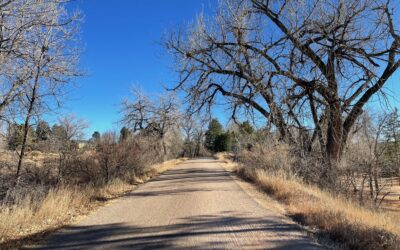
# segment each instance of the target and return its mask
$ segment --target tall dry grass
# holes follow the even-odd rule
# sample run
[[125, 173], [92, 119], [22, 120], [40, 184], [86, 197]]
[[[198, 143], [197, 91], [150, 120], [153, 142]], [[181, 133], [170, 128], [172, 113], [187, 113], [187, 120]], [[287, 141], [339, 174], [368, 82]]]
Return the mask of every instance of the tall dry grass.
[[51, 189], [43, 200], [32, 199], [31, 195], [18, 200], [11, 206], [3, 205], [0, 209], [0, 230], [1, 240], [5, 242], [19, 238], [31, 234], [33, 234], [45, 229], [51, 229], [63, 224], [70, 218], [78, 213], [82, 212], [81, 208], [87, 208], [88, 205], [96, 190], [87, 187], [82, 189], [77, 187], [63, 187], [65, 188]]
[[[340, 247], [352, 249], [400, 249], [400, 219], [398, 214], [392, 214], [376, 210], [376, 211], [361, 207], [352, 201], [323, 190], [316, 186], [304, 183], [301, 178], [295, 176], [286, 171], [281, 171], [262, 169], [235, 163], [227, 159], [226, 155], [218, 155], [219, 159], [225, 160], [236, 173], [243, 178], [252, 182], [265, 192], [284, 204], [288, 215], [300, 223], [315, 229], [320, 236], [327, 237], [339, 244]], [[277, 157], [274, 161], [277, 163]]]
[[70, 223], [79, 216], [85, 214], [111, 199], [119, 197], [127, 192], [132, 191], [136, 185], [147, 181], [156, 175], [165, 171], [185, 160], [184, 158], [176, 160], [172, 160], [149, 167], [139, 176], [132, 177], [135, 183], [131, 183], [118, 179], [113, 179], [105, 185], [100, 187], [95, 185], [65, 186], [56, 188], [52, 188], [39, 200], [34, 193], [16, 198], [12, 205], [1, 204], [0, 208], [0, 248], [14, 248], [20, 246], [32, 236], [42, 232], [48, 232], [59, 227]]

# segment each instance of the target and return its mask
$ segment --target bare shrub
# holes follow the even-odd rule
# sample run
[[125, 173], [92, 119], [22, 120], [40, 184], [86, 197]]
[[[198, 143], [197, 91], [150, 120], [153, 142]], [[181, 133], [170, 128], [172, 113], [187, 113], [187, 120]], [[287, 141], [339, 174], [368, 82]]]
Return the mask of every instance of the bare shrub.
[[118, 149], [117, 138], [116, 133], [108, 132], [103, 134], [100, 140], [96, 146], [96, 158], [99, 164], [103, 178], [107, 184], [110, 179], [114, 177], [117, 170], [120, 165], [120, 161], [123, 159], [119, 155], [120, 151]]
[[263, 169], [271, 171], [276, 171], [293, 172], [293, 165], [294, 161], [292, 156], [290, 152], [289, 146], [283, 143], [277, 142], [273, 143], [269, 142], [264, 143], [258, 143], [253, 146], [250, 150], [242, 150], [237, 156], [237, 161], [244, 163], [251, 168], [256, 168]]

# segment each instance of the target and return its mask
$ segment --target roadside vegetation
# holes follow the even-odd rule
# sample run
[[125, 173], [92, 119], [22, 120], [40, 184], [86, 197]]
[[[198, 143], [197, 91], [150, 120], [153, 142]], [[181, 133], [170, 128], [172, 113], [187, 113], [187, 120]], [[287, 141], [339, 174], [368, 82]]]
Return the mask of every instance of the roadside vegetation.
[[400, 131], [400, 120], [396, 110], [392, 113], [378, 116], [374, 121], [366, 114], [363, 119], [369, 119], [363, 123], [368, 125], [355, 132], [341, 163], [335, 188], [323, 186], [319, 181], [323, 166], [316, 158], [303, 158], [295, 154], [296, 145], [291, 145], [279, 140], [276, 135], [263, 128], [259, 129], [254, 128], [247, 122], [230, 126], [229, 130], [231, 134], [231, 146], [228, 153], [216, 153], [218, 159], [225, 162], [226, 166], [243, 179], [253, 183], [261, 190], [283, 204], [287, 215], [300, 224], [306, 226], [324, 243], [327, 239], [337, 247], [347, 249], [398, 249], [400, 245], [400, 217], [399, 196], [400, 180], [395, 169], [397, 165], [395, 152], [399, 150], [392, 135]]
[[119, 135], [114, 132], [107, 132], [102, 134], [95, 132], [90, 140], [77, 140], [86, 126], [82, 120], [70, 116], [62, 119], [51, 127], [47, 123], [42, 121], [36, 126], [30, 128], [29, 143], [26, 144], [26, 154], [17, 180], [16, 169], [19, 156], [14, 149], [20, 149], [22, 141], [19, 137], [21, 126], [14, 125], [8, 134], [8, 149], [0, 153], [1, 168], [0, 197], [1, 201], [0, 210], [0, 246], [6, 248], [19, 246], [28, 240], [39, 238], [43, 234], [69, 223], [78, 216], [85, 214], [111, 199], [119, 197], [132, 189], [137, 185], [146, 182], [154, 176], [178, 164], [183, 159], [173, 160], [182, 156], [179, 138], [173, 141], [168, 127], [163, 141], [152, 130], [132, 133], [126, 127], [122, 128]]
[[[285, 213], [295, 221], [311, 230], [323, 243], [334, 242], [333, 248], [354, 249], [398, 249], [400, 241], [400, 221], [399, 217], [400, 211], [397, 206], [392, 205], [398, 201], [386, 200], [387, 204], [380, 208], [376, 207], [373, 199], [369, 197], [369, 190], [364, 190], [366, 198], [361, 203], [356, 193], [346, 192], [334, 193], [329, 190], [323, 189], [313, 182], [306, 182], [303, 177], [287, 169], [293, 167], [293, 161], [287, 151], [289, 147], [275, 143], [273, 147], [265, 145], [263, 153], [255, 151], [244, 151], [238, 155], [219, 153], [216, 157], [225, 163], [229, 169], [245, 180], [254, 184], [263, 192], [285, 205]], [[398, 186], [397, 182], [394, 186], [386, 186], [387, 193]]]
[[287, 214], [297, 222], [310, 228], [323, 243], [326, 237], [336, 244], [331, 247], [349, 249], [398, 249], [400, 242], [399, 212], [395, 213], [391, 213], [386, 211], [379, 211], [362, 207], [357, 203], [343, 195], [336, 195], [321, 189], [316, 186], [304, 183], [302, 179], [283, 172], [279, 173], [266, 170], [242, 166], [236, 168], [236, 173], [243, 178], [255, 183], [259, 188], [279, 201], [285, 204]]
[[[89, 140], [82, 140], [87, 125], [85, 121], [72, 115], [60, 118], [58, 122], [51, 126], [41, 119], [35, 126], [30, 125], [26, 136], [24, 124], [12, 123], [8, 128], [5, 138], [5, 149], [0, 154], [1, 167], [0, 172], [0, 247], [11, 248], [20, 246], [26, 241], [38, 239], [44, 234], [69, 223], [80, 215], [85, 214], [111, 199], [119, 197], [132, 190], [136, 185], [146, 182], [154, 176], [174, 166], [183, 160], [183, 141], [178, 124], [180, 114], [169, 99], [157, 106], [149, 97], [134, 96], [134, 101], [124, 101], [121, 105], [121, 123], [126, 125], [117, 133], [113, 131], [102, 133], [95, 131]], [[143, 103], [141, 98], [146, 98], [146, 106], [144, 110], [138, 103]], [[19, 161], [22, 147], [25, 147], [23, 161]], [[140, 120], [136, 112], [138, 106], [140, 110]]]

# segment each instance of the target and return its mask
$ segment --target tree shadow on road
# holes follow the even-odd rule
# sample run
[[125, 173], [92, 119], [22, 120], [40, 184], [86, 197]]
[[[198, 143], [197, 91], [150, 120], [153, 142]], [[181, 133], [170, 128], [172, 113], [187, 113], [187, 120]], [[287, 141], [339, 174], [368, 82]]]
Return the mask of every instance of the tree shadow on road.
[[41, 249], [82, 249], [95, 248], [118, 249], [184, 249], [190, 247], [190, 249], [224, 249], [228, 248], [273, 249], [317, 249], [318, 245], [313, 243], [305, 236], [296, 234], [296, 237], [288, 237], [299, 230], [296, 225], [280, 223], [279, 219], [271, 218], [267, 219], [257, 218], [247, 218], [243, 215], [232, 214], [230, 211], [226, 211], [221, 215], [206, 215], [181, 218], [179, 223], [170, 225], [142, 227], [133, 225], [119, 224], [110, 224], [91, 226], [71, 226], [49, 237], [43, 246], [37, 246], [32, 248]]
[[150, 180], [148, 183], [157, 183], [168, 182], [168, 184], [177, 183], [192, 182], [194, 179], [197, 183], [202, 182], [218, 183], [232, 180], [231, 174], [227, 171], [223, 169], [220, 170], [216, 169], [209, 169], [211, 170], [200, 168], [187, 168], [185, 169], [173, 169], [169, 170], [162, 174]]

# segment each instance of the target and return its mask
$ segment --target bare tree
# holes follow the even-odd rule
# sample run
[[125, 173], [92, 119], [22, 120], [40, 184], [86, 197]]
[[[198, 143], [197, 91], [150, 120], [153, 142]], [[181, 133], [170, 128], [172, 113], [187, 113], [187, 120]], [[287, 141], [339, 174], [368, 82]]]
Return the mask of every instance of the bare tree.
[[[0, 99], [0, 117], [3, 118], [5, 109], [12, 104], [15, 99], [23, 93], [25, 85], [29, 79], [34, 78], [34, 71], [26, 65], [26, 61], [27, 57], [31, 57], [32, 49], [32, 43], [34, 39], [33, 30], [37, 31], [42, 27], [50, 27], [65, 26], [73, 20], [77, 18], [79, 14], [73, 14], [66, 17], [65, 9], [60, 8], [53, 18], [49, 18], [49, 14], [54, 12], [54, 6], [60, 6], [68, 1], [50, 0], [43, 1], [29, 0], [9, 0], [3, 1], [0, 5], [0, 62], [1, 66], [0, 71], [1, 80]], [[56, 23], [54, 17], [60, 18]]]
[[41, 114], [52, 109], [53, 104], [59, 105], [66, 85], [70, 83], [72, 79], [80, 75], [77, 69], [77, 64], [79, 56], [79, 50], [75, 47], [75, 43], [78, 21], [75, 16], [72, 16], [67, 13], [63, 4], [59, 2], [54, 2], [48, 1], [44, 6], [37, 4], [38, 11], [45, 11], [40, 8], [45, 8], [46, 25], [32, 27], [27, 35], [27, 40], [28, 44], [26, 53], [22, 57], [24, 62], [23, 66], [30, 72], [31, 77], [24, 82], [21, 94], [18, 97], [17, 110], [19, 110], [24, 120], [24, 131], [23, 140], [19, 154], [16, 176], [16, 183], [18, 183], [24, 158], [26, 147], [26, 143], [31, 120], [33, 116]]
[[150, 122], [151, 118], [151, 110], [153, 109], [151, 100], [142, 92], [138, 88], [133, 88], [131, 91], [134, 101], [132, 102], [127, 99], [123, 100], [122, 105], [122, 111], [123, 117], [121, 122], [131, 128], [134, 132], [142, 130], [146, 128]]
[[117, 137], [115, 133], [111, 132], [103, 133], [99, 142], [96, 146], [96, 150], [97, 154], [96, 155], [100, 163], [100, 167], [102, 171], [106, 183], [108, 183], [113, 173], [124, 159], [118, 154], [120, 153], [118, 149]]
[[190, 112], [186, 112], [181, 118], [180, 126], [183, 132], [184, 136], [184, 145], [183, 152], [184, 156], [195, 157], [200, 155], [201, 148], [204, 141], [206, 127], [208, 123], [208, 119], [206, 119], [202, 116], [195, 117], [195, 114], [191, 114]]
[[84, 137], [85, 129], [89, 128], [88, 127], [88, 124], [84, 119], [80, 118], [73, 114], [70, 114], [63, 117], [59, 118], [59, 123], [63, 128], [65, 132], [65, 139], [66, 141], [79, 140], [83, 138]]
[[221, 94], [231, 103], [233, 118], [239, 109], [257, 110], [276, 127], [282, 140], [295, 141], [293, 129], [300, 132], [302, 138], [306, 138], [307, 150], [313, 150], [314, 140], [318, 141], [321, 154], [328, 164], [324, 175], [331, 175], [335, 170], [345, 148], [348, 136], [365, 105], [373, 96], [381, 92], [384, 85], [400, 65], [400, 32], [394, 11], [398, 7], [389, 0], [362, 0], [336, 1], [332, 0], [292, 1], [244, 0], [246, 1], [225, 1], [219, 9], [215, 18], [207, 21], [202, 15], [186, 33], [178, 32], [172, 33], [166, 42], [166, 47], [174, 56], [180, 76], [180, 81], [176, 88], [186, 91], [192, 107], [196, 110], [215, 104]]
[[341, 174], [345, 177], [342, 186], [353, 186], [353, 193], [358, 193], [359, 201], [362, 206], [365, 202], [365, 198], [368, 198], [378, 209], [385, 198], [389, 193], [392, 183], [388, 181], [392, 170], [386, 159], [388, 147], [387, 143], [383, 140], [382, 136], [385, 126], [389, 119], [390, 114], [384, 114], [374, 117], [369, 112], [365, 112], [360, 118], [357, 125], [357, 129], [349, 136], [348, 151], [345, 158], [349, 164], [345, 169], [347, 173]]
[[147, 136], [155, 136], [160, 139], [164, 158], [168, 157], [168, 151], [165, 138], [168, 132], [172, 132], [172, 130], [178, 126], [179, 118], [181, 115], [178, 109], [178, 102], [174, 95], [161, 96], [157, 100], [153, 100], [137, 90], [133, 90], [133, 101], [125, 100], [122, 104], [122, 115], [123, 113], [122, 123], [131, 128], [135, 132], [139, 132]]

